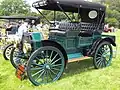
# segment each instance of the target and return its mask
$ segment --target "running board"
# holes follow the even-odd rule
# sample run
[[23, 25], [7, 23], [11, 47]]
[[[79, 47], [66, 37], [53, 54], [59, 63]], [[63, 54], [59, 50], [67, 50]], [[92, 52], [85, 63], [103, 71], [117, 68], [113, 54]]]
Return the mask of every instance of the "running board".
[[91, 59], [91, 57], [84, 56], [86, 57], [77, 58], [73, 59], [69, 59], [68, 62], [69, 63], [80, 61], [88, 59]]

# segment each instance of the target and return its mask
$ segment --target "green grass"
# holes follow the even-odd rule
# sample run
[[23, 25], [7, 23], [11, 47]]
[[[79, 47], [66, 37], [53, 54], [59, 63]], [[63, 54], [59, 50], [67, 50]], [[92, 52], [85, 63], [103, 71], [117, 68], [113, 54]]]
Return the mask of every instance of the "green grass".
[[[37, 86], [32, 85], [30, 81], [29, 80], [21, 81], [15, 77], [15, 70], [12, 66], [9, 61], [5, 61], [1, 55], [0, 58], [0, 90], [119, 90], [120, 88], [120, 61], [119, 56], [117, 53], [117, 57], [113, 59], [112, 65], [106, 68], [97, 70], [93, 68], [92, 60], [86, 60], [72, 63], [68, 64], [68, 66], [61, 78], [61, 79], [53, 83], [36, 87]], [[120, 42], [120, 36], [119, 38], [120, 33], [119, 31], [116, 33], [111, 33], [117, 36], [117, 44], [119, 44]], [[118, 50], [119, 52], [120, 48], [118, 45]]]

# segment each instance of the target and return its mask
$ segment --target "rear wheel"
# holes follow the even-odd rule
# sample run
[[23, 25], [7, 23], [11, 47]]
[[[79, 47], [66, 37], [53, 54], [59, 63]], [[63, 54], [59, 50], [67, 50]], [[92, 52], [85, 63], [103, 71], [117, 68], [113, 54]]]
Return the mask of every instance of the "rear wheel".
[[10, 61], [14, 68], [17, 68], [19, 64], [20, 65], [24, 65], [26, 62], [27, 61], [23, 52], [17, 48], [13, 48], [11, 52], [10, 59]]
[[54, 47], [50, 46], [45, 46], [43, 47], [42, 47], [37, 50], [33, 53], [29, 59], [27, 66], [27, 74], [29, 79], [33, 84], [39, 86], [37, 85], [45, 84], [58, 80], [61, 76], [64, 70], [65, 64], [64, 57], [61, 51], [58, 49]]
[[11, 51], [13, 48], [13, 44], [10, 44], [6, 46], [3, 51], [3, 56], [5, 60], [10, 60], [10, 57]]
[[97, 48], [93, 59], [93, 62], [96, 69], [103, 68], [109, 66], [111, 63], [113, 55], [112, 47], [110, 43], [106, 41], [102, 42], [101, 42]]

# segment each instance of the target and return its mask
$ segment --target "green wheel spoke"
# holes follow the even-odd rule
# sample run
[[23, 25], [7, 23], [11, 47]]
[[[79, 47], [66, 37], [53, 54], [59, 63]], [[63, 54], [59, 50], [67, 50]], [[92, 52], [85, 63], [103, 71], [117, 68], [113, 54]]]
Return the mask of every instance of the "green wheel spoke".
[[52, 51], [50, 56], [50, 60], [52, 58], [53, 54], [54, 51]]
[[101, 59], [101, 57], [97, 57], [96, 60]]
[[99, 50], [99, 52], [102, 56], [103, 53], [102, 50], [103, 49]]
[[98, 64], [101, 60], [100, 58], [99, 61], [98, 59], [96, 63]]
[[44, 73], [42, 75], [42, 82], [46, 83], [45, 82], [45, 79], [46, 71], [44, 71]]
[[42, 55], [42, 59], [44, 63], [43, 64], [47, 63], [46, 62], [45, 58], [45, 54], [44, 53], [40, 53], [42, 54], [41, 57]]
[[107, 60], [105, 58], [103, 61], [103, 66], [105, 67], [107, 63], [106, 64]]
[[58, 59], [53, 62], [52, 61], [52, 65], [59, 61], [60, 60], [62, 59], [60, 58]]
[[38, 56], [42, 57], [42, 59], [46, 64], [45, 55], [42, 51], [39, 56], [38, 54]]
[[53, 70], [60, 71], [60, 69], [54, 68], [52, 68]]
[[48, 50], [46, 50], [46, 55], [48, 58]]
[[102, 60], [100, 66], [102, 69], [103, 65], [103, 61]]
[[32, 63], [31, 65], [40, 66], [38, 67], [42, 67], [44, 66], [36, 63]]
[[48, 72], [50, 76], [50, 77], [53, 81], [53, 77], [50, 71], [50, 69]]
[[57, 75], [57, 73], [56, 73], [51, 69], [49, 70], [55, 75]]
[[46, 71], [46, 78], [48, 80], [46, 80], [48, 84], [49, 75], [48, 77], [48, 71]]
[[39, 61], [40, 60], [36, 55], [35, 60], [37, 59]]
[[35, 59], [36, 59], [43, 64], [43, 62], [41, 62], [41, 58], [40, 60], [36, 55]]
[[104, 68], [104, 60], [102, 60], [100, 65], [102, 69], [103, 66]]
[[101, 56], [103, 54], [97, 54], [97, 56]]
[[40, 70], [43, 68], [31, 68], [31, 71]]
[[51, 61], [51, 64], [54, 60], [58, 55], [58, 52]]
[[43, 69], [32, 75], [32, 77], [33, 77], [40, 73], [41, 72], [45, 70]]
[[99, 64], [98, 62], [98, 67], [101, 67], [102, 61], [100, 60]]
[[47, 52], [45, 52], [46, 54], [44, 55], [48, 56], [48, 50], [44, 50]]
[[58, 67], [63, 65], [61, 64], [55, 64], [57, 65], [52, 65], [52, 67]]
[[108, 61], [105, 59], [104, 59], [103, 63], [104, 61], [104, 67], [107, 66]]
[[100, 64], [101, 60], [100, 58], [96, 63], [96, 64]]
[[39, 76], [38, 76], [36, 80], [35, 78], [35, 81], [39, 81], [37, 80], [43, 75], [45, 71], [43, 70]]
[[47, 64], [48, 62], [48, 58], [49, 58], [48, 54], [48, 50], [46, 50], [46, 59], [45, 60]]
[[43, 58], [42, 59], [46, 58], [42, 55], [44, 53], [39, 53], [41, 54], [36, 56]]

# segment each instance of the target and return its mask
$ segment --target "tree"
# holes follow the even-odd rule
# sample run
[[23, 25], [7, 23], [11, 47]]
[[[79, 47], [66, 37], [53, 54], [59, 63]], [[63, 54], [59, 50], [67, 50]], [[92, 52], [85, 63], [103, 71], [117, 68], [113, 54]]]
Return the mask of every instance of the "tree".
[[[54, 19], [54, 11], [43, 10], [42, 12], [46, 17], [48, 19], [51, 21], [53, 21]], [[68, 18], [62, 13], [64, 12], [61, 12], [57, 11], [55, 17], [56, 15], [55, 20], [60, 21], [62, 20], [66, 20]]]
[[120, 0], [106, 0], [106, 3], [109, 4], [109, 9], [119, 11], [120, 14]]
[[11, 15], [22, 14], [26, 14], [30, 13], [30, 7], [25, 1], [21, 0], [3, 0], [0, 5], [1, 14], [4, 15]]
[[54, 11], [44, 10], [42, 12], [43, 14], [48, 20], [53, 21], [54, 21], [54, 19], [57, 21], [71, 21], [67, 18], [69, 17], [72, 21], [78, 21], [78, 14], [74, 13], [75, 14], [68, 12], [65, 13], [69, 16], [68, 17], [62, 12], [60, 11], [56, 11], [55, 16], [54, 18]]
[[110, 27], [111, 26], [118, 27], [119, 23], [117, 19], [115, 18], [107, 18], [106, 21], [107, 24], [108, 22]]
[[[105, 2], [107, 6], [107, 16], [106, 16], [108, 20], [107, 21], [109, 21], [109, 23], [112, 23], [113, 24], [113, 22], [115, 23], [116, 22], [116, 24], [118, 24], [117, 26], [119, 26], [120, 27], [120, 9], [119, 9], [120, 8], [120, 0], [107, 0]], [[117, 19], [115, 20], [115, 19]], [[113, 19], [114, 18], [114, 19]], [[112, 21], [113, 20], [113, 21]], [[114, 25], [115, 25], [115, 24]]]

